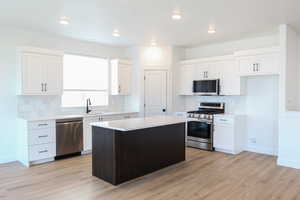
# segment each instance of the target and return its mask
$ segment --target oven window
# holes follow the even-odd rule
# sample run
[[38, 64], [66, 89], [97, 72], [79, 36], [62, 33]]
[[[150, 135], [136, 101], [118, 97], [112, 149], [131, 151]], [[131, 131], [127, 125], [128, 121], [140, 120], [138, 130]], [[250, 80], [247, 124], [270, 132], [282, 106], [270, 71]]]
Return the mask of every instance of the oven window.
[[212, 125], [205, 122], [194, 121], [190, 121], [189, 123], [188, 121], [188, 136], [200, 138], [207, 139], [211, 139], [211, 131]]

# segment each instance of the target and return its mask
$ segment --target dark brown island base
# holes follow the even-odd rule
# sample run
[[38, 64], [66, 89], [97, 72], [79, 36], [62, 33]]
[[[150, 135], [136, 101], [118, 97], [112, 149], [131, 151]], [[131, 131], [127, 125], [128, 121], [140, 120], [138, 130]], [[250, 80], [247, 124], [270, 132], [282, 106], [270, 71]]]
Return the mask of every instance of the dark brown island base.
[[182, 118], [166, 116], [159, 116], [161, 117], [140, 118], [120, 120], [108, 122], [102, 122], [92, 123], [92, 139], [93, 143], [92, 152], [92, 175], [101, 179], [114, 185], [117, 185], [136, 178], [166, 167], [180, 162], [185, 161], [185, 133], [186, 119]]

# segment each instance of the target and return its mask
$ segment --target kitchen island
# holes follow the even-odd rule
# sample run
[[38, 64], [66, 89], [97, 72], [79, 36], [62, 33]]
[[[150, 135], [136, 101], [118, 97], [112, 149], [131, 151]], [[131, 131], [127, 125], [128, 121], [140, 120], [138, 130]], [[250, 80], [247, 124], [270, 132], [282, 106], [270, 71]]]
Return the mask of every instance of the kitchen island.
[[156, 116], [158, 117], [138, 118], [128, 119], [104, 122], [91, 123], [92, 129], [92, 149], [93, 153], [92, 158], [92, 175], [114, 185], [116, 185], [150, 173], [168, 166], [181, 162], [185, 160], [185, 133], [186, 119], [177, 117], [167, 116]]

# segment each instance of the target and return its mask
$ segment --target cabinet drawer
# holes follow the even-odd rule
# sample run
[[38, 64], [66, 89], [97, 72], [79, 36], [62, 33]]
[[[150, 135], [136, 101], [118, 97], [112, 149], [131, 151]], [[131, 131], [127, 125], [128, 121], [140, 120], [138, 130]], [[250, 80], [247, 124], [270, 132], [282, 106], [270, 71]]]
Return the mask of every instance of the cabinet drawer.
[[30, 161], [34, 161], [44, 159], [51, 158], [55, 156], [55, 147], [56, 149], [55, 143], [49, 143], [51, 144], [46, 144], [30, 146], [29, 149], [29, 157]]
[[55, 127], [55, 121], [53, 120], [45, 120], [41, 121], [37, 121], [29, 122], [28, 125], [29, 130], [42, 129], [48, 128]]
[[218, 117], [214, 119], [214, 121], [216, 125], [219, 124], [230, 124], [228, 125], [234, 124], [234, 119], [232, 118], [228, 118]]
[[53, 128], [47, 128], [49, 129], [45, 129], [31, 130], [29, 133], [29, 145], [36, 145], [41, 144], [54, 143], [55, 141], [55, 129]]

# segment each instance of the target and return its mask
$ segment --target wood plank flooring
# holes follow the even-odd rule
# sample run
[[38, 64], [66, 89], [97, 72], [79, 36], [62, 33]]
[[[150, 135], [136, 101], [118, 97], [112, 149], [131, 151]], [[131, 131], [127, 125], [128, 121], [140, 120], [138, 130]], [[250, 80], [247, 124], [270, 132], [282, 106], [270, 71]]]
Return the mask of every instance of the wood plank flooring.
[[116, 187], [111, 185], [91, 176], [91, 155], [82, 156], [41, 165], [33, 167], [29, 169], [23, 168], [19, 163], [12, 163], [0, 165], [0, 200], [7, 200], [97, 200], [164, 200], [168, 199], [177, 200], [266, 200], [280, 199], [287, 200], [300, 200], [300, 170], [293, 169], [277, 166], [275, 157], [248, 152], [244, 152], [236, 156], [229, 155], [215, 152], [214, 153], [187, 148], [187, 161], [140, 178]]

